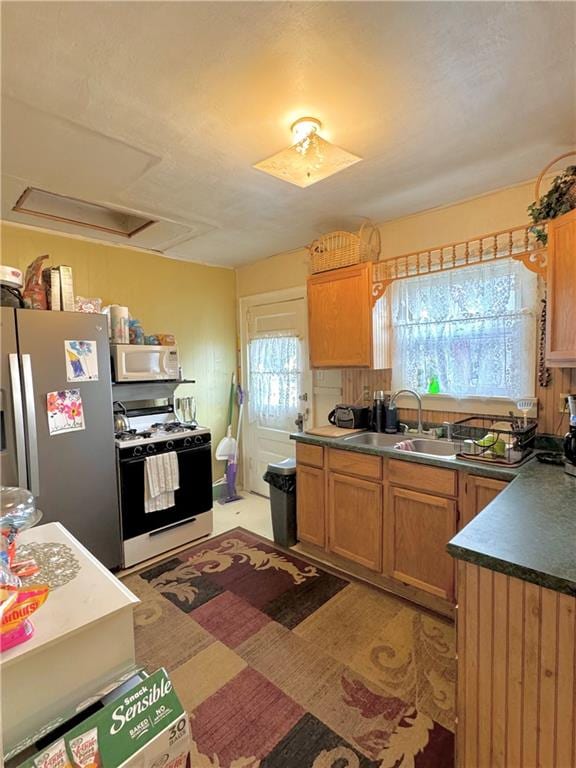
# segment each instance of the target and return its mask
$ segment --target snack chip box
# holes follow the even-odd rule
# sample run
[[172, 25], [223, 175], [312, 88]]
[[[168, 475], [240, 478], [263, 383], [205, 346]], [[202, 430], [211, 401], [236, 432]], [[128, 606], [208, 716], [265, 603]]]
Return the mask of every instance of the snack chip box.
[[190, 729], [188, 717], [175, 692], [166, 670], [161, 668], [71, 730], [58, 740], [21, 764], [20, 768], [185, 768], [189, 762], [190, 740]]

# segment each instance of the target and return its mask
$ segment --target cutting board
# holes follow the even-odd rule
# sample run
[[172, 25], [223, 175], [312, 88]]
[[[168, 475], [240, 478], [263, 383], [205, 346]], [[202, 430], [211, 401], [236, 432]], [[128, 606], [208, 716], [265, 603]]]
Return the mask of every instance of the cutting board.
[[347, 436], [366, 431], [365, 429], [347, 429], [329, 425], [327, 425], [304, 430], [306, 434], [325, 437], [337, 438]]

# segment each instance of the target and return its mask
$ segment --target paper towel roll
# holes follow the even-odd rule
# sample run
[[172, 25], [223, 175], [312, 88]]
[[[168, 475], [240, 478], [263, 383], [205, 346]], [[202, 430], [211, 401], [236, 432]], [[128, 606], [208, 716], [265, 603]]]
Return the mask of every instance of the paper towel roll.
[[109, 310], [111, 333], [111, 342], [118, 344], [129, 344], [129, 312], [128, 307], [117, 305], [110, 305], [110, 312]]

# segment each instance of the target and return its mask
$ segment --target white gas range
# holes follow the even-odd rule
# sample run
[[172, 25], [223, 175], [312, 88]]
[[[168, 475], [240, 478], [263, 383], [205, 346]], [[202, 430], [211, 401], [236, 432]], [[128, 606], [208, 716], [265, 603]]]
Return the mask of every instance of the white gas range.
[[[117, 457], [124, 559], [124, 567], [128, 567], [210, 534], [213, 527], [212, 506], [211, 430], [192, 423], [184, 423], [177, 420], [170, 401], [160, 405], [155, 401], [135, 403], [132, 409], [130, 402], [124, 402], [130, 429], [116, 434], [115, 440]], [[155, 512], [145, 512], [144, 491], [146, 462], [149, 457], [174, 451], [178, 456], [179, 488], [175, 492], [174, 506]]]

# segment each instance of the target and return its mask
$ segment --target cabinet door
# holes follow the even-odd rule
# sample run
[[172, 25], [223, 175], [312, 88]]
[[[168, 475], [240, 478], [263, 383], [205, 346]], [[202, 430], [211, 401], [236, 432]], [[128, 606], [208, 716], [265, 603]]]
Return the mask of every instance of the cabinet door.
[[473, 476], [468, 476], [465, 482], [465, 490], [461, 508], [462, 513], [460, 523], [460, 528], [464, 527], [498, 495], [507, 485], [507, 481], [498, 480], [489, 478]]
[[329, 483], [328, 519], [329, 525], [328, 547], [330, 551], [372, 570], [380, 572], [382, 555], [382, 484], [329, 472]]
[[372, 281], [371, 262], [327, 272], [312, 276], [308, 280], [309, 341], [311, 367], [327, 368], [332, 367], [372, 367], [372, 301], [371, 297]]
[[549, 222], [548, 233], [547, 298], [547, 328], [546, 361], [549, 366], [576, 367], [576, 209]]
[[297, 465], [297, 533], [299, 540], [311, 543], [324, 549], [325, 545], [325, 480], [324, 470], [308, 466]]
[[453, 600], [454, 588], [454, 561], [446, 551], [446, 545], [456, 532], [457, 510], [455, 501], [406, 489], [390, 486], [388, 494], [388, 505], [384, 519], [384, 538], [386, 549], [385, 573], [401, 581], [445, 599]]

